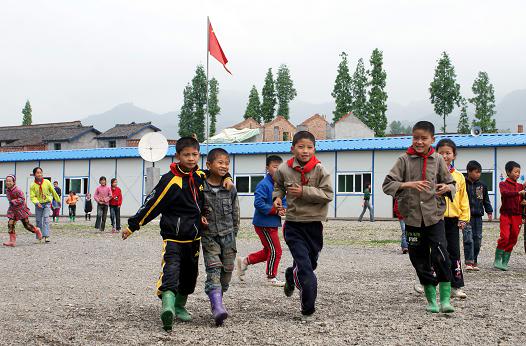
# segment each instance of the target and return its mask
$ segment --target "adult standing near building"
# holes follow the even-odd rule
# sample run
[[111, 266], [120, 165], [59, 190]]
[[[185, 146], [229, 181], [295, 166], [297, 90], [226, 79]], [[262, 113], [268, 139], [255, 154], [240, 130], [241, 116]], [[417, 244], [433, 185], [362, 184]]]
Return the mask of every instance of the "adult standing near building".
[[371, 188], [371, 184], [368, 184], [365, 190], [364, 189], [363, 205], [362, 203], [363, 208], [362, 212], [359, 217], [358, 221], [361, 222], [364, 215], [367, 209], [369, 210], [370, 217], [370, 221], [374, 223], [374, 212], [372, 207], [370, 204]]

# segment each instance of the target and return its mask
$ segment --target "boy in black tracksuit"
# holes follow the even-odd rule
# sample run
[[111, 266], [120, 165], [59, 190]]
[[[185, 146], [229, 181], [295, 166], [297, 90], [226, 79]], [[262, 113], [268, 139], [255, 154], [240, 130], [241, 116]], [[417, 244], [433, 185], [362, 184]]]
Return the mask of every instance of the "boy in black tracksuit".
[[162, 300], [162, 309], [161, 318], [164, 329], [168, 331], [172, 329], [174, 315], [185, 322], [191, 320], [191, 316], [185, 308], [188, 295], [194, 292], [198, 273], [198, 264], [201, 234], [201, 220], [204, 201], [203, 193], [205, 173], [197, 168], [199, 157], [199, 143], [191, 137], [185, 137], [178, 140], [176, 146], [176, 158], [180, 161], [170, 166], [170, 171], [162, 176], [158, 184], [146, 199], [143, 205], [132, 218], [128, 219], [128, 228], [121, 233], [124, 240], [142, 226], [161, 214], [160, 227], [163, 240], [162, 269], [157, 285], [157, 294]]
[[482, 218], [485, 212], [488, 214], [488, 218], [491, 222], [493, 210], [489, 198], [487, 186], [480, 180], [480, 177], [482, 168], [479, 162], [473, 160], [468, 162], [467, 167], [468, 176], [466, 180], [466, 189], [469, 200], [471, 216], [470, 221], [470, 226], [463, 230], [463, 238], [466, 270], [470, 270], [479, 271], [477, 263], [478, 255], [480, 251], [482, 236]]

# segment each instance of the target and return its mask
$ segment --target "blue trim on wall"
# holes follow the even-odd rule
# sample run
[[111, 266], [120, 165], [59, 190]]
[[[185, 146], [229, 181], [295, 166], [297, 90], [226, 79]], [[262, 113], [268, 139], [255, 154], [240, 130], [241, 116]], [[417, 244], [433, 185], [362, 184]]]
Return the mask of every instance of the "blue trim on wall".
[[64, 202], [65, 184], [65, 160], [62, 160], [63, 165], [62, 170], [62, 174], [63, 180], [61, 198], [61, 214], [63, 217], [64, 213]]
[[497, 206], [498, 199], [497, 196], [498, 192], [497, 191], [498, 187], [497, 182], [497, 171], [498, 167], [497, 162], [497, 147], [495, 147], [494, 150], [494, 209], [493, 207], [494, 211], [493, 215], [495, 219], [496, 218], [498, 217], [499, 210]]
[[116, 157], [115, 162], [115, 167], [114, 178], [117, 178], [118, 166], [118, 160]]
[[[335, 168], [334, 181], [335, 191], [338, 191], [338, 185], [337, 187], [338, 181], [338, 152], [334, 151]], [[337, 215], [337, 198], [338, 194], [336, 192], [334, 195], [334, 216], [336, 219]]]
[[375, 194], [374, 195], [375, 188], [374, 190], [374, 185], [375, 169], [374, 171], [375, 163], [375, 150], [373, 150], [372, 153], [372, 164], [371, 183], [371, 196], [372, 204], [373, 216], [374, 214], [374, 200]]

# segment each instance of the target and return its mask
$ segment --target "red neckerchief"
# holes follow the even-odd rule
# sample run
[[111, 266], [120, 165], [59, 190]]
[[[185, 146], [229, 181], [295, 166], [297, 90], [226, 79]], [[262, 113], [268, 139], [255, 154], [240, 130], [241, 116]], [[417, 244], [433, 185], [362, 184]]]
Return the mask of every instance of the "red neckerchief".
[[40, 196], [44, 196], [42, 185], [44, 180], [43, 177], [39, 182], [37, 178], [36, 177], [34, 181], [38, 186], [39, 184], [39, 192]]
[[187, 172], [182, 169], [179, 164], [180, 163], [171, 163], [170, 168], [171, 172], [176, 176], [183, 177], [188, 176], [189, 180], [189, 186], [192, 193], [192, 195], [197, 206], [198, 206], [198, 190], [196, 186], [194, 177], [194, 173], [198, 168], [197, 166], [193, 169]]
[[428, 153], [424, 154], [418, 153], [412, 146], [407, 149], [407, 154], [412, 155], [416, 155], [423, 158], [422, 178], [422, 180], [426, 180], [426, 175], [427, 163], [428, 157], [432, 155], [435, 151], [433, 147], [429, 147]]
[[307, 185], [309, 181], [309, 179], [307, 179], [305, 175], [314, 169], [314, 168], [318, 163], [322, 163], [313, 155], [309, 161], [302, 167], [298, 165], [294, 167], [294, 162], [295, 158], [294, 157], [288, 160], [287, 163], [288, 166], [298, 172], [301, 173], [301, 184], [303, 185]]

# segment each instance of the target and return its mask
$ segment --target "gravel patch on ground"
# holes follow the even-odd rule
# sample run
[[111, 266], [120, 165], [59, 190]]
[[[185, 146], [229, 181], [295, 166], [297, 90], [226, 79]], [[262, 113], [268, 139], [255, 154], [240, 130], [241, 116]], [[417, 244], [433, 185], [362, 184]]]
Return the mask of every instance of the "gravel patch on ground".
[[[18, 247], [0, 249], [0, 344], [107, 345], [121, 344], [144, 345], [156, 344], [209, 345], [239, 344], [254, 345], [439, 344], [494, 344], [517, 345], [526, 343], [526, 331], [523, 324], [526, 319], [526, 258], [521, 237], [510, 262], [510, 272], [492, 270], [494, 247], [498, 234], [498, 223], [485, 224], [480, 273], [465, 273], [467, 300], [453, 300], [456, 312], [450, 315], [425, 313], [425, 298], [413, 291], [416, 276], [407, 256], [400, 253], [398, 222], [376, 222], [330, 221], [325, 226], [325, 246], [321, 254], [318, 270], [319, 290], [316, 319], [304, 323], [300, 318], [298, 293], [287, 299], [281, 289], [266, 285], [263, 264], [250, 267], [244, 284], [234, 277], [230, 290], [225, 294], [225, 303], [231, 315], [222, 328], [216, 328], [211, 318], [208, 299], [204, 293], [204, 267], [201, 267], [196, 292], [190, 296], [187, 306], [195, 318], [189, 323], [176, 323], [172, 333], [163, 332], [159, 318], [160, 300], [153, 295], [160, 266], [161, 239], [156, 224], [149, 225], [126, 241], [109, 233], [100, 234], [84, 221], [73, 224], [63, 222], [53, 226], [52, 244], [36, 244], [28, 232], [18, 227]], [[259, 248], [259, 242], [248, 221], [244, 219], [238, 242], [238, 252], [242, 255]], [[284, 243], [284, 252], [280, 272], [293, 261]], [[0, 222], [1, 230], [7, 230], [6, 223]], [[1, 235], [2, 242], [8, 237], [4, 231]]]

